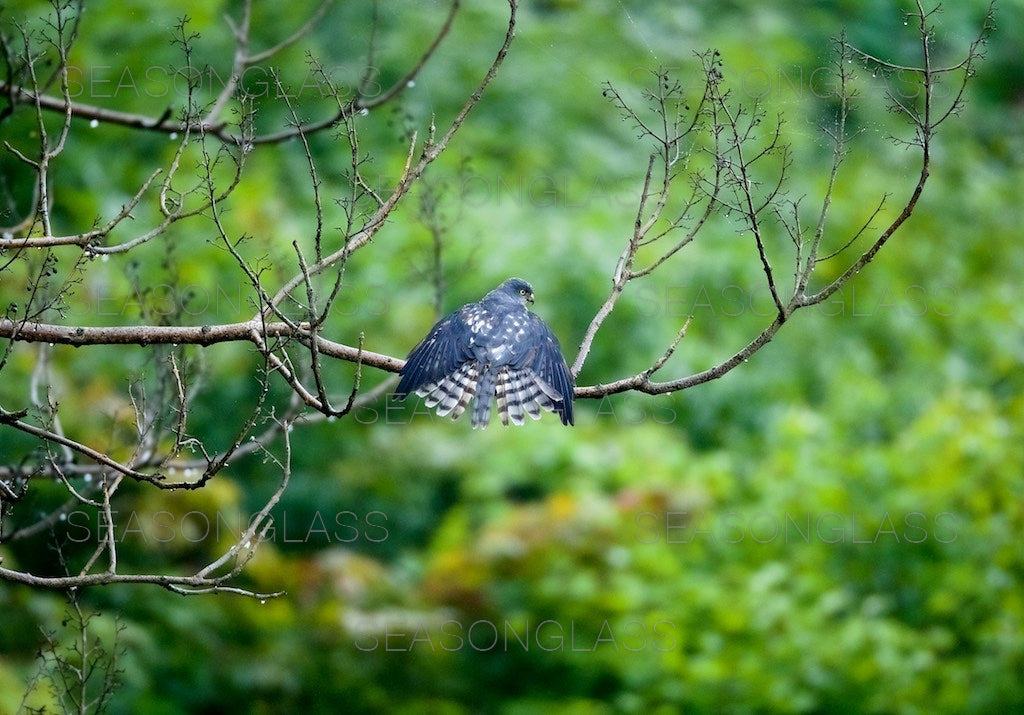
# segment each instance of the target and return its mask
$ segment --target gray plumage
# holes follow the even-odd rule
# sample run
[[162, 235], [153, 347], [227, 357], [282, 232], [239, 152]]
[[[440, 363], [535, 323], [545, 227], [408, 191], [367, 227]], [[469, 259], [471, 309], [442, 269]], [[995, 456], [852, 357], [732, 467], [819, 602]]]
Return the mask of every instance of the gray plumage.
[[532, 287], [521, 279], [511, 277], [476, 303], [468, 304], [439, 321], [412, 351], [400, 373], [401, 378], [395, 393], [396, 399], [404, 399], [413, 392], [422, 397], [427, 408], [436, 408], [437, 415], [458, 418], [474, 402], [470, 419], [474, 428], [484, 428], [489, 424], [492, 400], [496, 400], [502, 424], [522, 425], [525, 415], [538, 420], [542, 409], [555, 412], [566, 426], [573, 424], [573, 379], [555, 336], [541, 318], [526, 308], [534, 299]]

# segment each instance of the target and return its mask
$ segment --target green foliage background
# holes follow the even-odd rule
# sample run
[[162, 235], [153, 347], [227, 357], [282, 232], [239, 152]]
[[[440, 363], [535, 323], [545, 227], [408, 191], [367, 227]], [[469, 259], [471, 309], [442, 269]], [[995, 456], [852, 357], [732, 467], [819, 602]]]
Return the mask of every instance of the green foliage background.
[[[798, 314], [769, 346], [724, 379], [667, 397], [623, 396], [580, 405], [576, 429], [552, 421], [484, 432], [380, 404], [342, 421], [296, 428], [293, 482], [276, 511], [280, 528], [247, 570], [245, 584], [289, 594], [264, 603], [233, 597], [181, 598], [150, 587], [99, 589], [80, 595], [102, 637], [122, 621], [123, 682], [111, 709], [117, 713], [363, 711], [451, 712], [988, 712], [1024, 709], [1024, 434], [1021, 209], [1022, 164], [1021, 1], [1006, 0], [963, 113], [940, 130], [929, 184], [915, 215], [873, 265], [828, 304]], [[795, 159], [790, 194], [814, 204], [824, 187], [831, 149], [819, 129], [831, 107], [814, 71], [830, 63], [830, 39], [841, 30], [868, 52], [912, 63], [915, 42], [899, 2], [747, 3], [538, 0], [523, 7], [514, 50], [448, 153], [426, 176], [449, 228], [443, 259], [448, 311], [515, 273], [534, 282], [541, 312], [572, 356], [630, 231], [648, 151], [601, 93], [605, 81], [634, 98], [658, 65], [697, 87], [696, 51], [719, 48], [734, 92], [782, 114]], [[622, 298], [580, 378], [581, 385], [614, 379], [648, 367], [690, 312], [694, 324], [664, 374], [681, 375], [707, 367], [741, 347], [768, 319], [752, 244], [722, 220], [656, 278]], [[233, 45], [222, 15], [239, 11], [235, 3], [90, 3], [71, 60], [83, 70], [83, 101], [156, 115], [181, 96], [145, 68], [181, 66], [171, 39], [177, 18], [189, 15], [198, 62], [226, 73]], [[191, 286], [186, 312], [195, 324], [243, 320], [252, 312], [227, 255], [211, 247], [202, 223], [174, 227], [166, 242], [95, 268], [68, 313], [83, 324], [130, 324], [161, 313], [159, 286]], [[328, 335], [351, 345], [362, 330], [371, 349], [401, 356], [434, 319], [432, 289], [423, 276], [431, 246], [413, 195], [347, 271], [342, 314], [333, 316]], [[128, 490], [119, 508], [140, 518], [123, 536], [122, 562], [135, 569], [188, 571], [227, 541], [204, 534], [201, 516], [237, 527], [275, 485], [273, 466], [250, 457], [194, 495]], [[505, 4], [471, 1], [439, 54], [394, 110], [363, 117], [364, 144], [381, 187], [398, 176], [408, 131], [453, 115], [500, 43]], [[80, 230], [115, 212], [175, 144], [166, 137], [80, 123], [55, 175], [61, 231]], [[904, 201], [918, 170], [917, 159], [888, 137], [905, 129], [885, 109], [881, 81], [864, 76], [851, 123], [860, 132], [843, 169], [830, 226], [837, 246], [857, 229], [885, 191]], [[286, 263], [291, 239], [306, 237], [314, 224], [305, 160], [295, 143], [258, 151], [227, 215], [231, 230], [252, 234], [255, 252]], [[125, 382], [148, 369], [143, 349], [58, 348], [62, 414], [67, 431], [104, 444], [131, 432]], [[0, 584], [0, 712], [14, 711], [36, 668], [41, 629], [60, 631], [61, 597]], [[339, 2], [310, 38], [277, 60], [287, 83], [302, 86], [306, 50], [354, 82], [362, 69], [370, 5]], [[222, 446], [232, 437], [224, 413], [253, 405], [255, 356], [244, 346], [207, 348], [208, 391], [193, 416], [195, 432]], [[440, 2], [381, 3], [378, 66], [382, 84], [401, 76], [444, 15]], [[949, 2], [937, 19], [936, 54], [954, 60], [976, 33], [985, 4]], [[268, 46], [306, 15], [295, 4], [256, 4], [255, 45]], [[327, 195], [344, 194], [342, 145], [326, 132], [312, 140]], [[0, 551], [6, 563], [54, 573], [54, 552], [42, 542]], [[29, 176], [7, 155], [0, 162], [9, 191], [26, 202]], [[23, 110], [0, 127], [9, 141], [28, 141], [33, 118]], [[283, 104], [267, 95], [258, 123], [280, 127]], [[172, 512], [173, 541], [154, 538], [153, 514]], [[307, 87], [296, 102], [307, 119], [327, 111]], [[13, 3], [4, 22], [35, 17], [36, 3]], [[338, 364], [327, 377], [346, 390], [352, 366]], [[20, 408], [14, 381], [0, 387], [4, 407]], [[0, 451], [31, 447], [4, 430]], [[26, 515], [61, 497], [40, 490]], [[30, 371], [34, 353], [19, 349], [17, 370]], [[772, 237], [780, 266], [788, 239]], [[326, 226], [342, 221], [331, 203]], [[137, 225], [156, 215], [143, 205]]]

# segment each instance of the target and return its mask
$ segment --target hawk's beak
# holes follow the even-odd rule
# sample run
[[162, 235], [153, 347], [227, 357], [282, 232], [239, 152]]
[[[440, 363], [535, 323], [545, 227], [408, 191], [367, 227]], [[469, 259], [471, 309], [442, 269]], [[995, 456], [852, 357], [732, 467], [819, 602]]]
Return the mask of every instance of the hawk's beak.
[[532, 292], [527, 295], [526, 299], [530, 304], [534, 304], [535, 297], [533, 292]]

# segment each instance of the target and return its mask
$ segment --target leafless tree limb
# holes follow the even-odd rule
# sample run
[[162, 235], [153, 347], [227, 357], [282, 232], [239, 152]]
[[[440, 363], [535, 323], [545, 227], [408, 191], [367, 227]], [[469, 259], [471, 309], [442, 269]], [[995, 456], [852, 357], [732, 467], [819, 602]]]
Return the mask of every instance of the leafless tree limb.
[[98, 613], [86, 613], [79, 603], [76, 592], [69, 591], [62, 627], [69, 631], [70, 637], [67, 644], [54, 632], [44, 632], [44, 641], [38, 655], [39, 671], [31, 681], [17, 712], [33, 712], [29, 705], [29, 698], [43, 682], [49, 681], [51, 693], [55, 696], [63, 711], [80, 713], [103, 712], [119, 684], [122, 671], [118, 664], [123, 652], [118, 642], [124, 626], [116, 622], [111, 643], [106, 645], [93, 631], [91, 623]]
[[[218, 118], [220, 112], [210, 112], [203, 121], [198, 118], [173, 119], [174, 111], [170, 107], [159, 117], [115, 110], [70, 100], [67, 96], [54, 97], [8, 80], [0, 79], [0, 93], [12, 104], [31, 104], [40, 111], [61, 112], [78, 119], [173, 135], [203, 132], [223, 142], [240, 146], [283, 143], [301, 133], [308, 135], [332, 128], [347, 116], [379, 107], [394, 99], [407, 89], [434, 55], [449, 33], [461, 5], [461, 0], [454, 0], [448, 15], [430, 44], [418, 61], [402, 78], [380, 94], [372, 97], [360, 93], [331, 116], [274, 132], [246, 137], [234, 132], [230, 123]], [[332, 0], [325, 0], [298, 30], [271, 48], [252, 54], [248, 54], [248, 34], [252, 3], [247, 3], [243, 14], [247, 16], [239, 27], [229, 21], [239, 42], [234, 61], [236, 70], [267, 61], [285, 48], [295, 44], [313, 28], [329, 7]], [[231, 90], [214, 103], [214, 109], [223, 109], [239, 81], [232, 72]]]
[[[342, 291], [345, 263], [353, 253], [367, 246], [427, 167], [445, 150], [495, 76], [513, 41], [517, 6], [512, 1], [504, 40], [475, 88], [442, 131], [431, 121], [422, 143], [413, 131], [401, 176], [388, 193], [379, 193], [366, 181], [356, 118], [397, 98], [433, 58], [452, 26], [462, 4], [455, 0], [427, 48], [392, 86], [371, 97], [369, 68], [355, 97], [344, 101], [319, 62], [310, 56], [309, 63], [337, 106], [329, 119], [304, 123], [276, 74], [275, 82], [290, 117], [286, 128], [259, 136], [254, 133], [252, 111], [239, 83], [243, 71], [301, 40], [325, 14], [332, 2], [326, 0], [296, 31], [273, 46], [257, 52], [251, 48], [253, 5], [245, 1], [238, 19], [226, 18], [235, 40], [229, 82], [207, 106], [201, 106], [190, 85], [181, 116], [152, 118], [81, 104], [72, 100], [67, 77], [67, 52], [77, 32], [80, 10], [56, 1], [48, 41], [59, 60], [53, 77], [38, 75], [32, 36], [22, 33], [23, 72], [13, 70], [14, 51], [4, 42], [9, 71], [0, 89], [8, 104], [0, 120], [26, 104], [33, 110], [38, 139], [35, 149], [7, 142], [4, 148], [35, 174], [34, 197], [28, 216], [0, 236], [0, 273], [20, 266], [28, 298], [11, 304], [0, 319], [0, 371], [16, 346], [35, 343], [39, 358], [29, 384], [27, 407], [0, 410], [0, 426], [38, 440], [38, 456], [20, 464], [0, 464], [0, 543], [15, 543], [55, 530], [77, 508], [96, 510], [100, 526], [94, 547], [64, 576], [34, 574], [4, 565], [0, 569], [0, 579], [45, 588], [66, 590], [116, 583], [150, 583], [181, 594], [227, 592], [265, 599], [276, 595], [232, 585], [274, 525], [271, 513], [290, 481], [292, 427], [322, 419], [338, 419], [382, 396], [393, 382], [387, 379], [360, 395], [364, 368], [396, 372], [404, 361], [364, 349], [364, 333], [359, 332], [353, 347], [324, 338], [323, 327]], [[206, 221], [250, 288], [255, 312], [250, 320], [217, 325], [183, 325], [180, 312], [159, 321], [143, 305], [141, 325], [89, 326], [65, 322], [62, 305], [93, 258], [129, 253], [155, 241], [165, 241], [172, 223]], [[170, 490], [202, 488], [235, 459], [255, 453], [274, 463], [283, 478], [233, 545], [191, 575], [133, 573], [119, 558], [116, 503], [124, 485], [133, 481]], [[75, 118], [167, 133], [177, 142], [168, 165], [155, 168], [115, 214], [78, 233], [59, 234], [54, 228], [51, 165], [65, 151]], [[314, 221], [311, 252], [293, 240], [294, 272], [277, 287], [265, 261], [245, 254], [246, 236], [232, 236], [223, 218], [244, 175], [247, 156], [260, 144], [277, 143], [296, 137], [309, 173]], [[126, 394], [133, 418], [134, 444], [116, 457], [107, 448], [66, 433], [52, 388], [51, 357], [58, 345], [132, 345], [149, 350], [151, 374], [132, 381]], [[226, 342], [248, 343], [261, 362], [256, 400], [240, 417], [234, 438], [217, 450], [189, 432], [190, 414], [198, 389], [184, 352]], [[339, 243], [325, 228], [322, 183], [308, 136], [338, 124], [350, 152], [350, 194], [341, 204], [346, 216]], [[41, 518], [9, 528], [6, 520], [36, 480], [57, 480], [69, 497]], [[356, 364], [349, 387], [337, 398], [323, 367], [328, 358]], [[156, 224], [133, 236], [123, 237], [123, 227], [152, 200], [161, 216]], [[193, 36], [182, 21], [175, 42], [192, 68]], [[81, 250], [64, 277], [58, 277], [59, 252]], [[271, 395], [274, 382], [284, 382], [291, 397], [283, 404]], [[55, 132], [46, 117], [58, 111], [63, 119]], [[283, 442], [284, 456], [276, 456], [270, 445]], [[238, 118], [234, 124], [223, 118], [230, 107]], [[197, 172], [186, 164], [198, 156]], [[47, 94], [54, 82], [59, 96]]]
[[[766, 345], [795, 311], [825, 301], [866, 267], [913, 213], [930, 173], [932, 139], [937, 126], [960, 108], [965, 85], [983, 54], [984, 41], [993, 26], [991, 7], [977, 37], [969, 46], [964, 60], [944, 68], [934, 68], [929, 47], [933, 31], [927, 22], [931, 12], [918, 0], [913, 16], [920, 41], [922, 64], [915, 68], [883, 62], [851, 46], [843, 35], [836, 41], [840, 107], [835, 126], [823, 129], [834, 145], [833, 161], [814, 232], [806, 241], [797, 221], [783, 223], [794, 245], [793, 292], [783, 297], [768, 259], [760, 216], [769, 207], [778, 217], [788, 159], [784, 158], [777, 179], [759, 199], [755, 199], [755, 186], [748, 169], [754, 162], [773, 153], [784, 152], [777, 127], [761, 150], [748, 159], [742, 148], [754, 137], [754, 128], [760, 123], [757, 108], [751, 113], [730, 104], [728, 93], [719, 91], [721, 75], [716, 53], [704, 61], [706, 78], [705, 101], [710, 94], [710, 131], [715, 140], [716, 166], [722, 167], [733, 199], [724, 199], [717, 180], [710, 194], [725, 211], [740, 215], [752, 235], [777, 312], [771, 323], [741, 349], [714, 366], [688, 376], [662, 382], [651, 381], [651, 369], [607, 383], [576, 387], [576, 397], [598, 398], [626, 391], [638, 391], [649, 394], [667, 394], [722, 377]], [[921, 164], [916, 183], [899, 214], [839, 276], [814, 292], [807, 293], [816, 267], [824, 261], [836, 258], [868, 232], [874, 219], [879, 215], [889, 194], [884, 195], [861, 229], [847, 242], [825, 256], [818, 255], [826, 237], [827, 217], [837, 184], [840, 167], [848, 149], [846, 126], [849, 100], [854, 94], [847, 60], [853, 57], [888, 70], [899, 69], [913, 74], [919, 83], [922, 99], [920, 109], [899, 103], [897, 109], [908, 117], [916, 135], [911, 144], [919, 152]], [[578, 375], [588, 354], [596, 330], [611, 311], [622, 292], [638, 242], [636, 230], [612, 273], [613, 290], [588, 329], [572, 370]], [[959, 88], [946, 108], [938, 111], [934, 104], [934, 87], [942, 75], [960, 72]], [[657, 157], [650, 158], [640, 203], [641, 213], [650, 195], [652, 171]], [[659, 138], [651, 123], [638, 122], [644, 136]], [[651, 367], [659, 370], [665, 363], [660, 357]], [[621, 98], [614, 93], [615, 102], [622, 104]], [[638, 213], [637, 226], [642, 226]]]

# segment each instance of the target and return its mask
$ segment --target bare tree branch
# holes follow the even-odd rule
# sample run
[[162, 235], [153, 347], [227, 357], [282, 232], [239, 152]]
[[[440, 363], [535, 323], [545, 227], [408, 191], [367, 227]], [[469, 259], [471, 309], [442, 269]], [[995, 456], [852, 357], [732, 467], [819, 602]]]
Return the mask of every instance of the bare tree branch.
[[[231, 125], [218, 117], [236, 87], [243, 68], [267, 61], [284, 49], [298, 42], [318, 23], [329, 8], [332, 0], [325, 0], [298, 30], [271, 48], [252, 54], [248, 53], [248, 19], [244, 20], [241, 27], [234, 27], [237, 39], [244, 29], [244, 38], [236, 50], [232, 79], [213, 106], [216, 112], [211, 111], [204, 120], [192, 119], [183, 120], [173, 119], [174, 110], [169, 107], [158, 117], [116, 110], [45, 95], [35, 90], [0, 79], [0, 92], [13, 104], [32, 104], [42, 111], [61, 112], [78, 119], [173, 135], [203, 132], [223, 142], [240, 146], [282, 143], [302, 133], [308, 135], [332, 128], [347, 116], [378, 107], [396, 98], [411, 85], [448, 35], [462, 0], [454, 0], [450, 11], [440, 29], [415, 65], [396, 83], [376, 97], [369, 97], [359, 94], [329, 117], [278, 131], [247, 137], [233, 132]], [[251, 11], [247, 2], [243, 13], [248, 16]]]
[[[271, 513], [290, 481], [292, 427], [340, 417], [381, 397], [394, 381], [386, 380], [360, 395], [365, 367], [396, 373], [405, 361], [364, 349], [364, 331], [356, 333], [355, 348], [324, 338], [323, 329], [342, 290], [345, 264], [351, 254], [367, 245], [430, 165], [447, 147], [502, 65], [515, 33], [516, 2], [510, 2], [508, 28], [493, 61], [442, 131], [431, 121], [422, 143], [413, 131], [401, 175], [388, 194], [376, 192], [361, 172], [365, 160], [355, 119], [399, 97], [430, 62], [449, 33], [462, 4], [455, 0], [436, 34], [415, 63], [388, 90], [371, 96], [369, 68], [355, 97], [344, 101], [319, 62], [311, 57], [309, 64], [337, 106], [329, 119], [304, 123], [275, 73], [275, 82], [290, 117], [286, 128], [256, 137], [251, 106], [240, 87], [242, 72], [301, 40], [321, 20], [331, 3], [326, 0], [296, 31], [271, 47], [257, 52], [250, 47], [254, 7], [245, 1], [237, 19], [226, 19], [235, 40], [230, 80], [204, 108], [191, 82], [181, 115], [152, 118], [76, 103], [70, 96], [66, 57], [78, 29], [78, 14], [60, 2], [54, 5], [48, 42], [58, 61], [56, 74], [44, 78], [28, 32], [22, 35], [23, 71], [14, 71], [13, 52], [4, 39], [9, 72], [0, 87], [9, 104], [0, 120], [27, 104], [34, 112], [36, 147], [6, 142], [6, 150], [34, 174], [34, 199], [27, 216], [0, 237], [0, 273], [19, 267], [26, 297], [10, 304], [0, 319], [0, 371], [17, 346], [35, 344], [39, 358], [27, 386], [26, 407], [0, 410], [0, 426], [37, 440], [39, 447], [25, 462], [0, 465], [0, 542], [11, 543], [54, 532], [74, 509], [95, 510], [100, 526], [96, 541], [65, 576], [39, 575], [4, 566], [0, 578], [41, 588], [70, 589], [113, 583], [151, 583], [181, 594], [225, 592], [267, 598], [279, 593], [259, 593], [233, 584], [273, 526]], [[182, 326], [180, 310], [166, 318], [141, 305], [141, 325], [88, 326], [66, 321], [64, 307], [93, 258], [130, 253], [142, 245], [162, 241], [171, 255], [168, 228], [183, 221], [206, 222], [250, 288], [256, 314], [241, 323]], [[192, 575], [132, 573], [118, 553], [117, 507], [126, 483], [134, 481], [164, 489], [201, 489], [235, 459], [256, 453], [274, 464], [283, 477], [235, 543]], [[81, 232], [61, 234], [54, 228], [52, 164], [67, 149], [74, 119], [167, 133], [178, 142], [168, 165], [154, 168], [118, 211]], [[245, 253], [246, 236], [231, 236], [223, 218], [243, 177], [247, 156], [260, 144], [282, 142], [298, 138], [310, 179], [314, 225], [311, 253], [299, 239], [291, 242], [296, 272], [272, 293], [267, 261]], [[134, 430], [129, 442], [111, 451], [65, 432], [53, 387], [52, 359], [57, 345], [131, 345], [146, 347], [152, 370], [129, 383], [127, 394]], [[226, 342], [249, 343], [260, 360], [255, 401], [246, 412], [240, 410], [234, 436], [217, 450], [189, 431], [190, 414], [198, 387], [190, 376], [184, 352]], [[340, 204], [347, 214], [339, 245], [326, 229], [320, 174], [308, 136], [339, 123], [350, 152], [349, 197]], [[69, 498], [40, 518], [7, 527], [12, 508], [37, 480], [57, 480]], [[355, 363], [355, 371], [339, 398], [331, 387], [323, 363], [329, 358]], [[157, 222], [132, 236], [121, 235], [125, 227], [151, 200], [159, 214]], [[188, 68], [194, 67], [193, 35], [182, 20], [175, 40]], [[284, 405], [270, 387], [279, 380], [289, 387]], [[70, 248], [81, 249], [68, 268], [57, 256]], [[58, 112], [63, 120], [56, 129], [46, 116]], [[222, 117], [231, 108], [238, 118], [234, 126]], [[59, 98], [47, 93], [52, 81], [59, 87]], [[284, 456], [276, 456], [273, 443], [283, 443]]]
[[[0, 318], [0, 338], [8, 338], [23, 342], [39, 342], [77, 346], [92, 345], [120, 345], [131, 344], [143, 346], [159, 344], [197, 345], [206, 346], [227, 342], [253, 342], [252, 333], [278, 338], [311, 339], [307, 324], [301, 323], [295, 327], [279, 322], [263, 324], [258, 320], [219, 325], [189, 326], [148, 326], [72, 327], [54, 324], [24, 323]], [[404, 364], [403, 359], [363, 350], [319, 337], [316, 340], [319, 353], [350, 362], [357, 362], [389, 372], [398, 372]]]

